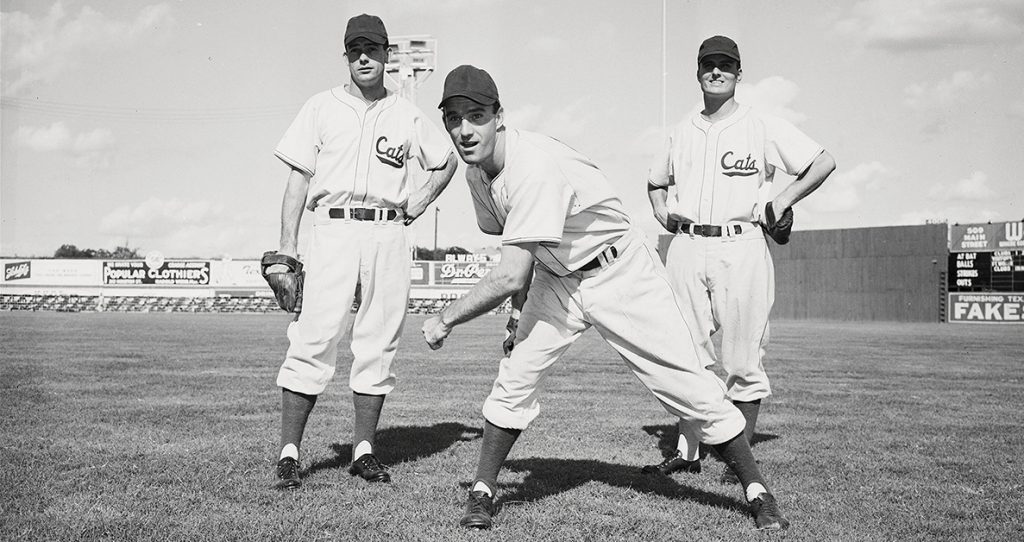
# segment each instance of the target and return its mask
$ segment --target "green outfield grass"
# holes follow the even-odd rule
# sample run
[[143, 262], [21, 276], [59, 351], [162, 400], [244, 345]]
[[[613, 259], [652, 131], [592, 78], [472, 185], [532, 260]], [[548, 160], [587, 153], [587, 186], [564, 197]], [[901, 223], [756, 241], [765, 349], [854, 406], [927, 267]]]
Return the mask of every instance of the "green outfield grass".
[[[1, 313], [0, 402], [3, 411], [0, 468], [0, 540], [561, 540], [753, 540], [767, 537], [755, 531], [738, 487], [719, 484], [722, 464], [708, 458], [703, 474], [652, 478], [639, 475], [640, 465], [661, 460], [659, 448], [674, 442], [674, 422], [591, 330], [560, 362], [546, 386], [540, 418], [522, 436], [501, 475], [500, 511], [491, 533], [462, 532], [457, 525], [479, 450], [482, 402], [495, 376], [505, 318], [490, 315], [458, 328], [442, 350], [431, 353], [418, 334], [424, 316], [410, 316], [398, 359], [399, 386], [386, 403], [378, 443], [380, 458], [391, 465], [392, 485], [370, 485], [349, 476], [351, 411], [346, 359], [313, 413], [304, 445], [305, 486], [295, 493], [270, 490], [277, 449], [280, 390], [273, 383], [284, 350], [287, 315]], [[767, 363], [776, 395], [763, 408], [755, 452], [793, 528], [771, 537], [793, 540], [1020, 540], [1024, 535], [1024, 474], [1021, 402], [1024, 397], [1024, 327], [782, 321], [773, 324], [773, 343]]]

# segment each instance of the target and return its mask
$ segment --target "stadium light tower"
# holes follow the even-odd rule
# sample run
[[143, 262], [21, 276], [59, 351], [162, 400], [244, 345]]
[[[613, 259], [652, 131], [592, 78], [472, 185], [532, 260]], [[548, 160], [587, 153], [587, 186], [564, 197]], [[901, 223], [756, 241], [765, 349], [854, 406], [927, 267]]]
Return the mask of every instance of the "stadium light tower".
[[427, 35], [416, 35], [412, 36], [392, 36], [389, 41], [389, 59], [386, 65], [386, 71], [399, 85], [398, 93], [415, 104], [415, 88], [427, 79], [434, 71], [436, 66], [437, 40]]

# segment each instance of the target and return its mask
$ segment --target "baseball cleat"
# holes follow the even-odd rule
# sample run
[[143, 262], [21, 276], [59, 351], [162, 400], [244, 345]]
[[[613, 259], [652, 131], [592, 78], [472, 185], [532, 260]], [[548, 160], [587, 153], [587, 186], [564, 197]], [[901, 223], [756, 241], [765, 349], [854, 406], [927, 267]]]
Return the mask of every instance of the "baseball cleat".
[[492, 518], [494, 511], [493, 497], [482, 491], [471, 491], [467, 500], [466, 511], [463, 517], [460, 521], [460, 526], [468, 529], [485, 530], [492, 528]]
[[276, 474], [277, 480], [275, 484], [275, 489], [287, 490], [296, 489], [301, 486], [301, 482], [299, 474], [299, 462], [294, 458], [290, 457], [286, 457], [279, 460], [276, 469]]
[[349, 469], [349, 473], [354, 476], [359, 476], [368, 482], [385, 483], [389, 483], [391, 479], [389, 474], [386, 470], [386, 466], [381, 463], [373, 454], [368, 453], [361, 456], [353, 462]]
[[755, 525], [758, 530], [784, 530], [788, 528], [790, 524], [788, 520], [782, 515], [772, 494], [766, 492], [760, 494], [750, 501], [751, 510], [755, 518]]
[[644, 474], [649, 474], [660, 473], [665, 475], [669, 475], [676, 472], [701, 473], [701, 464], [699, 459], [691, 461], [684, 459], [677, 449], [675, 454], [667, 458], [659, 464], [653, 465], [646, 465], [640, 470]]

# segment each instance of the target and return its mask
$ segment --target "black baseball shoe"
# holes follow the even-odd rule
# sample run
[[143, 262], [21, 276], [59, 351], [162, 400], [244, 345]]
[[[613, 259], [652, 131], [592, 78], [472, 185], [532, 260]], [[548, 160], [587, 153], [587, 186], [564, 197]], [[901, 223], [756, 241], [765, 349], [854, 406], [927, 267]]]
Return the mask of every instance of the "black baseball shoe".
[[299, 474], [300, 467], [298, 461], [294, 458], [290, 457], [286, 457], [279, 460], [276, 469], [276, 474], [277, 480], [275, 484], [275, 489], [287, 490], [296, 489], [301, 486], [301, 482]]
[[755, 525], [758, 530], [784, 530], [788, 528], [790, 524], [788, 520], [783, 516], [779, 509], [775, 499], [771, 493], [764, 492], [760, 494], [752, 500], [750, 502], [751, 511], [755, 518]]
[[644, 474], [651, 474], [660, 473], [664, 475], [669, 475], [675, 472], [701, 473], [701, 464], [699, 459], [691, 461], [684, 459], [677, 449], [674, 455], [670, 456], [660, 463], [655, 465], [646, 465], [640, 470]]
[[492, 526], [492, 518], [494, 511], [493, 497], [482, 491], [471, 491], [467, 500], [466, 511], [463, 517], [460, 521], [461, 526], [468, 529], [481, 530], [489, 530]]
[[368, 482], [375, 483], [390, 483], [391, 479], [389, 474], [386, 470], [386, 466], [381, 463], [372, 453], [367, 453], [362, 455], [352, 463], [349, 469], [349, 473], [354, 476], [359, 476]]

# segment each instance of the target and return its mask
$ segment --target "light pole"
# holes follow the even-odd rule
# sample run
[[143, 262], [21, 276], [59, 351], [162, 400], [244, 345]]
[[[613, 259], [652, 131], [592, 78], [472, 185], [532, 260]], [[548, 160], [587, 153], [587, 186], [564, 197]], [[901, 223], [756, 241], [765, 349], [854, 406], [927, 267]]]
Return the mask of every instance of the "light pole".
[[435, 255], [438, 247], [437, 241], [438, 219], [439, 211], [440, 211], [439, 207], [435, 207], [434, 231], [434, 250]]

